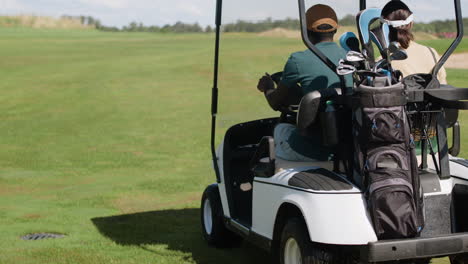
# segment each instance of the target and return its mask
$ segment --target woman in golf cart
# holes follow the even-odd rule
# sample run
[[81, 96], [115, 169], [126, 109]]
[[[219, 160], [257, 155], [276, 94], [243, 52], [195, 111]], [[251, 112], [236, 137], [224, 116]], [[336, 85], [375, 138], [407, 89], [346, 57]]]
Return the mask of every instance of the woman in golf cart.
[[[296, 94], [296, 88], [300, 85], [300, 96], [317, 90], [339, 88], [340, 86], [340, 81], [336, 74], [331, 70], [315, 55], [309, 50], [293, 53], [285, 65], [281, 81], [276, 89], [272, 78], [267, 74], [260, 79], [257, 87], [260, 91], [265, 93], [266, 98], [271, 107], [275, 110], [279, 110], [283, 106], [288, 105], [292, 94]], [[311, 136], [306, 137], [301, 135], [295, 125], [284, 123], [279, 123], [274, 130], [274, 134], [276, 153], [276, 157], [284, 160], [293, 161], [329, 161], [331, 158], [332, 149], [322, 146], [320, 131]], [[306, 14], [307, 26], [311, 42], [331, 60], [335, 63], [346, 56], [346, 52], [333, 41], [334, 35], [336, 34], [338, 26], [338, 20], [335, 12], [330, 6], [319, 4], [310, 8]], [[352, 87], [352, 80], [350, 75], [346, 80], [348, 87]]]
[[[402, 48], [406, 50], [408, 57], [406, 60], [396, 61], [392, 61], [392, 67], [396, 70], [400, 70], [404, 77], [414, 74], [421, 73], [430, 73], [438, 61], [439, 60], [439, 56], [436, 51], [432, 48], [421, 45], [415, 42], [412, 30], [414, 24], [413, 20], [414, 18], [413, 13], [406, 4], [401, 1], [391, 1], [385, 5], [382, 11], [382, 18], [390, 27], [390, 41], [397, 41]], [[446, 77], [446, 72], [443, 67], [436, 76], [441, 84], [447, 84]]]
[[[425, 73], [431, 73], [440, 58], [436, 51], [432, 48], [421, 45], [415, 42], [412, 30], [414, 24], [413, 19], [413, 13], [406, 4], [401, 1], [391, 1], [385, 5], [382, 11], [382, 18], [390, 27], [390, 41], [397, 41], [403, 49], [407, 51], [408, 57], [406, 60], [396, 61], [392, 61], [392, 67], [396, 70], [401, 71], [404, 77], [414, 74]], [[435, 126], [431, 126], [428, 131], [428, 136], [431, 140], [434, 151], [437, 151], [436, 134]], [[421, 131], [416, 130], [412, 132], [416, 143], [416, 147], [418, 154], [421, 150]], [[441, 68], [438, 73], [437, 78], [441, 84], [447, 84], [445, 68]], [[413, 122], [417, 122], [415, 119]]]

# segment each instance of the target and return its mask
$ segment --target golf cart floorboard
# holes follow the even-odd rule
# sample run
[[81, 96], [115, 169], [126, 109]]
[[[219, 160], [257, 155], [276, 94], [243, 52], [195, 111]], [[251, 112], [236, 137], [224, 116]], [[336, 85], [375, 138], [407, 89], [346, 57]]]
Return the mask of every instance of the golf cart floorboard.
[[459, 233], [450, 235], [430, 238], [421, 238], [396, 240], [381, 241], [367, 244], [367, 247], [362, 248], [361, 259], [366, 262], [380, 262], [394, 260], [399, 260], [423, 258], [440, 257], [468, 252], [468, 233]]

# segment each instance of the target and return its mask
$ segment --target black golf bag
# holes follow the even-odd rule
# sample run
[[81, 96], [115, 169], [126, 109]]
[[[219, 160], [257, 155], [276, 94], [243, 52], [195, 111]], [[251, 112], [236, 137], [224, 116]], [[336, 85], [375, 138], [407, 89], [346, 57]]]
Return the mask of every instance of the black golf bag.
[[378, 239], [393, 239], [415, 237], [420, 233], [424, 225], [423, 206], [423, 198], [418, 173], [417, 161], [412, 136], [410, 132], [410, 126], [405, 107], [406, 103], [405, 87], [401, 82], [390, 86], [385, 80], [381, 82], [375, 81], [373, 86], [367, 84], [371, 81], [366, 80], [356, 88], [353, 98], [353, 124], [354, 142], [356, 151], [355, 164], [356, 173], [362, 177], [362, 184], [366, 192], [368, 207]]

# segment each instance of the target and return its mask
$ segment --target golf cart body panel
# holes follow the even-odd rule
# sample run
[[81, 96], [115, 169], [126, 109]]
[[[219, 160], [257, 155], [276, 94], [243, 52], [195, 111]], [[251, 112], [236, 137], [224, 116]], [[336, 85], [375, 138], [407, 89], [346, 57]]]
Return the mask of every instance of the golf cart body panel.
[[[225, 144], [221, 143], [218, 148], [217, 151], [217, 155], [219, 158], [217, 162], [216, 162], [220, 170], [220, 180], [218, 183], [219, 192], [223, 210], [224, 216], [230, 218], [231, 216], [229, 209], [230, 208], [227, 197], [226, 193], [226, 189], [224, 173], [223, 159], [223, 155], [220, 154], [223, 153], [224, 149], [224, 145]], [[213, 167], [215, 166], [213, 162]]]
[[253, 189], [253, 215], [252, 230], [257, 233], [269, 239], [273, 239], [273, 235], [275, 223], [280, 207], [285, 204], [292, 204], [300, 210], [306, 221], [311, 241], [329, 244], [363, 245], [377, 240], [368, 214], [366, 208], [366, 204], [361, 192], [355, 187], [349, 191], [316, 191], [292, 187], [287, 184], [281, 183], [294, 176], [298, 172], [293, 170], [278, 173], [270, 179], [255, 178]]
[[[454, 157], [450, 155], [449, 156], [449, 161], [450, 173], [452, 177], [460, 178], [460, 179], [468, 181], [468, 176], [467, 172], [468, 164], [468, 160], [458, 157]], [[434, 170], [436, 170], [435, 163], [434, 165], [433, 159], [428, 159], [427, 164], [429, 169]], [[421, 163], [421, 156], [417, 156], [418, 160], [418, 163]], [[440, 155], [436, 154], [435, 156], [436, 160], [438, 160]]]
[[454, 178], [455, 177], [468, 181], [468, 174], [466, 173], [467, 171], [468, 165], [468, 161], [464, 159], [452, 157], [450, 161], [450, 168], [451, 174]]

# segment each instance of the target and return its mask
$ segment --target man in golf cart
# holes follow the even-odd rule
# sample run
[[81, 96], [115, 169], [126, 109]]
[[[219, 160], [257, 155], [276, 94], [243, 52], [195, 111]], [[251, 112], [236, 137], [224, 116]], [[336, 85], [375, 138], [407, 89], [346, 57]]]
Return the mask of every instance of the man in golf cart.
[[[296, 52], [291, 55], [285, 66], [281, 80], [276, 88], [271, 76], [267, 74], [260, 79], [257, 87], [259, 91], [264, 92], [267, 101], [274, 110], [278, 110], [290, 104], [292, 96], [297, 95], [297, 88], [301, 97], [308, 93], [319, 90], [332, 89], [341, 87], [340, 80], [336, 74], [331, 70], [314, 54], [309, 50]], [[302, 136], [294, 125], [286, 123], [280, 123], [275, 128], [274, 133], [276, 156], [284, 160], [295, 161], [328, 161], [331, 159], [332, 149], [322, 146], [321, 141], [322, 135], [318, 129], [313, 135], [306, 137]], [[332, 61], [337, 64], [340, 60], [346, 56], [346, 52], [333, 41], [335, 35], [338, 27], [338, 20], [335, 12], [330, 6], [319, 4], [311, 7], [306, 14], [308, 34], [310, 41]], [[352, 87], [352, 80], [350, 75], [345, 81], [348, 87]]]

